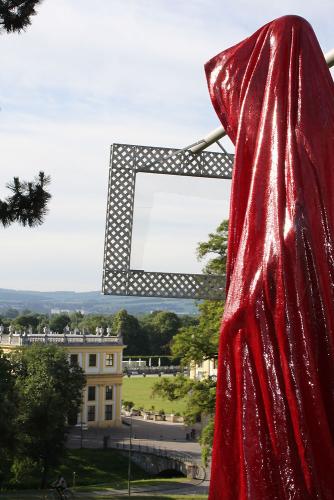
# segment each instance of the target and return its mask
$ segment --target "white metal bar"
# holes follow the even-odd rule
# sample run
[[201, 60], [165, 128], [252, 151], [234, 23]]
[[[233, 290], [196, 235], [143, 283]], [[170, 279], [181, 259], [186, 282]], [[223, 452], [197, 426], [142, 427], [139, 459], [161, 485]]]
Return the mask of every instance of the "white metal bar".
[[[198, 153], [202, 151], [212, 144], [226, 135], [226, 132], [222, 126], [220, 126], [211, 132], [201, 139], [195, 142], [195, 145], [189, 148], [193, 153]], [[325, 54], [325, 59], [327, 63], [329, 68], [334, 67], [334, 48]]]
[[330, 68], [334, 66], [334, 47], [333, 49], [326, 53], [325, 55], [325, 59], [329, 67]]

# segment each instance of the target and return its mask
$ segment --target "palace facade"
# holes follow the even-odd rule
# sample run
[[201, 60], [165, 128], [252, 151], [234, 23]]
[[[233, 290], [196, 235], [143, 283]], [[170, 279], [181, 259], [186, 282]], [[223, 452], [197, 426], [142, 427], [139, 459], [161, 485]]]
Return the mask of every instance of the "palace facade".
[[84, 391], [81, 412], [68, 423], [74, 425], [92, 427], [112, 427], [121, 425], [122, 371], [122, 361], [124, 345], [121, 335], [115, 336], [111, 335], [109, 330], [107, 335], [103, 335], [101, 328], [98, 335], [88, 335], [84, 333], [76, 333], [68, 332], [63, 334], [51, 333], [40, 334], [26, 333], [4, 333], [4, 329], [0, 327], [0, 348], [5, 352], [9, 352], [19, 347], [29, 348], [33, 343], [42, 343], [46, 345], [55, 344], [61, 346], [67, 351], [69, 363], [76, 363], [81, 366], [86, 376], [86, 385]]

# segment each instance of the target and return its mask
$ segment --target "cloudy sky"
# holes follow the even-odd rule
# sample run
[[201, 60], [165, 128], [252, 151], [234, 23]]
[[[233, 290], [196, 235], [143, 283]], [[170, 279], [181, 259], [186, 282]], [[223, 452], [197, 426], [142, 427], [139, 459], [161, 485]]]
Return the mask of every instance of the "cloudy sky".
[[[1, 146], [0, 199], [6, 195], [5, 185], [14, 175], [30, 180], [41, 169], [52, 177], [51, 190], [53, 197], [45, 224], [38, 228], [28, 229], [15, 226], [2, 230], [0, 287], [36, 290], [99, 290], [101, 286], [102, 264], [109, 153], [112, 142], [181, 147], [190, 143], [220, 125], [209, 100], [203, 69], [203, 64], [215, 54], [239, 41], [273, 18], [289, 13], [302, 15], [310, 21], [325, 52], [334, 47], [333, 16], [333, 0], [312, 1], [308, 0], [253, 1], [237, 0], [230, 2], [215, 0], [94, 0], [44, 0], [30, 28], [22, 35], [0, 35], [0, 142]], [[175, 205], [178, 198], [185, 217], [190, 205], [199, 203], [197, 198], [188, 199], [187, 211], [179, 187], [170, 195], [161, 186], [153, 195], [154, 203], [150, 209], [151, 223], [146, 224], [146, 235], [153, 237], [155, 256], [166, 248], [166, 240], [157, 236], [157, 221], [168, 201]], [[138, 240], [136, 266], [148, 265], [143, 241]], [[208, 219], [200, 230], [211, 231], [216, 221]], [[212, 200], [203, 195], [211, 212], [218, 212]], [[198, 224], [187, 215], [187, 225], [196, 228]], [[226, 207], [226, 200], [220, 200], [222, 215]], [[175, 262], [183, 262], [181, 257], [176, 255]]]

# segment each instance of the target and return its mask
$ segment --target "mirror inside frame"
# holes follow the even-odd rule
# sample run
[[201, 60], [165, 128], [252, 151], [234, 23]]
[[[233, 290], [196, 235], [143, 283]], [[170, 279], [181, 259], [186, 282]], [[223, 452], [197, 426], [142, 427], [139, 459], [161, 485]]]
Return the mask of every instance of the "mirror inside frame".
[[200, 274], [210, 256], [200, 261], [197, 258], [197, 249], [199, 242], [207, 241], [209, 233], [214, 232], [220, 223], [228, 218], [231, 183], [231, 179], [205, 178], [159, 174], [152, 174], [139, 172], [136, 176], [133, 218], [130, 269], [142, 270], [146, 272], [155, 272]]

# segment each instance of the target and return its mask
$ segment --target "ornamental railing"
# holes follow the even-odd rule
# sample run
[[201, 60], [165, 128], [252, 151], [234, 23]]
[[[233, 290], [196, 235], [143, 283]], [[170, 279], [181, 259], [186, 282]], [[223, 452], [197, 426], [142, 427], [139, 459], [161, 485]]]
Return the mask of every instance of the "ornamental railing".
[[4, 334], [0, 335], [0, 344], [5, 345], [22, 346], [36, 343], [70, 345], [93, 344], [114, 345], [123, 345], [123, 340], [121, 336], [96, 335], [76, 334], [33, 334], [16, 333], [12, 334]]

